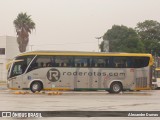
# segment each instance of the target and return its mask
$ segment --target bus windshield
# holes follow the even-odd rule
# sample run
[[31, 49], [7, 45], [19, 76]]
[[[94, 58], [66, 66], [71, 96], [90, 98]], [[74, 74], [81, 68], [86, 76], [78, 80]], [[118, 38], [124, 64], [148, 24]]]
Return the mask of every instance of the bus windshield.
[[11, 72], [8, 77], [10, 78], [13, 77], [20, 75], [24, 73], [27, 67], [32, 60], [34, 56], [20, 56], [15, 58], [16, 62], [14, 62], [11, 68]]

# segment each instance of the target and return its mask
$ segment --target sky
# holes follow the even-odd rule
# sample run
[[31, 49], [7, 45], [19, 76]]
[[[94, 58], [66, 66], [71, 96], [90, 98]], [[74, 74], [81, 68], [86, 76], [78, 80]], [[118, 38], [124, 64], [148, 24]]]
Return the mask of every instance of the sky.
[[[29, 44], [29, 50], [56, 50], [79, 51], [98, 51], [98, 39], [95, 37], [100, 37], [104, 35], [107, 31], [109, 29], [114, 25], [123, 25], [134, 28], [138, 22], [143, 22], [146, 20], [155, 20], [160, 22], [160, 0], [0, 0], [0, 13], [1, 17], [0, 22], [0, 36], [16, 36], [15, 28], [14, 27], [13, 22], [16, 18], [18, 14], [22, 12], [26, 12], [36, 24], [36, 29], [31, 32], [29, 39], [30, 39]], [[99, 43], [103, 40], [100, 38]]]

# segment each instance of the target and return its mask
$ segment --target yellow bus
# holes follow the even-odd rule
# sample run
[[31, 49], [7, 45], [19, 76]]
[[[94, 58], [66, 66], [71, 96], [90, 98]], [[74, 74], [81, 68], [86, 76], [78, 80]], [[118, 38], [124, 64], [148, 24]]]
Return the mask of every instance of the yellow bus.
[[105, 90], [111, 93], [118, 93], [122, 91], [129, 90], [145, 90], [151, 88], [151, 68], [153, 63], [153, 59], [151, 54], [126, 53], [115, 53], [87, 52], [65, 51], [33, 51], [29, 52], [23, 53], [19, 55], [11, 62], [10, 61], [10, 66], [8, 70], [8, 88], [15, 90], [20, 89], [29, 89], [33, 92], [44, 90]]

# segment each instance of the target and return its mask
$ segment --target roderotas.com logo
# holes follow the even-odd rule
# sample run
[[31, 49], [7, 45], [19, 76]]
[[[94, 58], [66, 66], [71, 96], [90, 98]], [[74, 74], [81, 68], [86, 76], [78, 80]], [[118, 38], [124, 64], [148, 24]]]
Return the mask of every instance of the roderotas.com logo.
[[60, 73], [59, 70], [55, 69], [50, 69], [47, 73], [47, 77], [49, 81], [54, 82], [58, 81], [60, 77]]

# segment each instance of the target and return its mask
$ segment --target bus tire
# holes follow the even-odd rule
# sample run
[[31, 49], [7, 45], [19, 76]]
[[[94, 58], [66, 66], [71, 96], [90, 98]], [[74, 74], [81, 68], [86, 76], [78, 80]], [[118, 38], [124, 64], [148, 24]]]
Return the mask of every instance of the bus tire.
[[43, 88], [43, 86], [41, 82], [35, 81], [37, 82], [33, 82], [30, 87], [30, 89], [34, 94], [36, 91], [40, 92]]
[[116, 94], [122, 91], [122, 84], [119, 82], [113, 82], [110, 86], [109, 94], [110, 93], [116, 93]]

